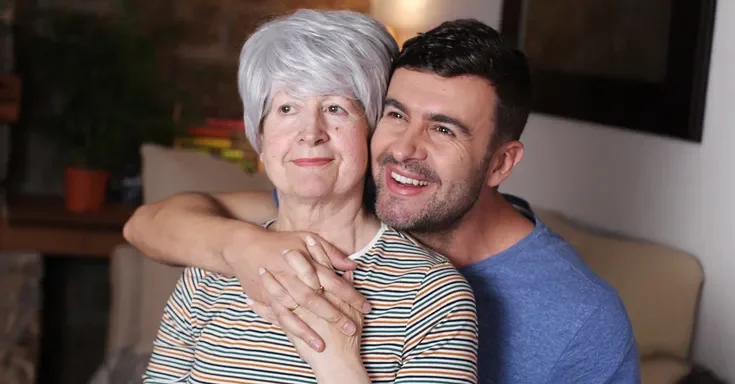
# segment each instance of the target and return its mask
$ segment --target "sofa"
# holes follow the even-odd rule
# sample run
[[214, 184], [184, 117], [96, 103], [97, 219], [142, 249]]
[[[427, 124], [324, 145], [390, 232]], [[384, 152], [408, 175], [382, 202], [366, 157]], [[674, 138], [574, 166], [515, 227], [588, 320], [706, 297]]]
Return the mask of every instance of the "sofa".
[[[675, 383], [690, 371], [689, 355], [703, 277], [702, 267], [695, 257], [668, 247], [606, 233], [573, 221], [557, 212], [534, 207], [534, 211], [551, 229], [569, 241], [596, 272], [618, 290], [630, 315], [641, 358], [642, 383], [647, 384]], [[111, 303], [106, 362], [91, 381], [95, 384], [135, 382], [147, 363], [165, 303], [182, 271], [179, 267], [165, 266], [148, 259], [128, 244], [120, 244], [110, 256]], [[199, 152], [166, 148], [154, 145], [144, 145], [141, 150], [143, 168], [142, 175], [144, 203], [151, 203], [181, 192], [191, 191], [212, 192], [219, 191], [256, 190], [271, 191], [272, 185], [264, 174], [249, 175], [235, 165]]]

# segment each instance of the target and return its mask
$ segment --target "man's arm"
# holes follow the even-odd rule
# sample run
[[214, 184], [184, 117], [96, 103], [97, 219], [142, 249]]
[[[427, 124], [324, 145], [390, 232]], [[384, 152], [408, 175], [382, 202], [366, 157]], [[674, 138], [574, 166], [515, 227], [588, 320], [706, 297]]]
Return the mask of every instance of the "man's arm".
[[257, 224], [271, 219], [277, 215], [275, 204], [269, 192], [257, 191], [245, 191], [243, 192], [214, 194], [190, 193], [179, 194], [156, 203], [140, 206], [126, 224], [123, 230], [125, 239], [149, 257], [164, 264], [191, 266], [230, 275], [235, 273], [225, 259], [225, 253], [233, 239], [238, 238], [238, 243], [251, 244], [267, 231]]

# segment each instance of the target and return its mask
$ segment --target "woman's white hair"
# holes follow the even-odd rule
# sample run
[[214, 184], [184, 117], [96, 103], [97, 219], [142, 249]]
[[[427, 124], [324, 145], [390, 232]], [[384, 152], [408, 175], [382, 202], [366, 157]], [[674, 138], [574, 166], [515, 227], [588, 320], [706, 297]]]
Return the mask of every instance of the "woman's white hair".
[[367, 15], [350, 11], [330, 11], [298, 10], [292, 14], [272, 20], [262, 25], [248, 38], [241, 51], [238, 75], [238, 87], [243, 104], [246, 135], [255, 150], [260, 152], [259, 136], [265, 114], [269, 109], [275, 90], [281, 90], [302, 96], [315, 96], [338, 95], [357, 100], [364, 109], [370, 128], [374, 129], [381, 114], [390, 76], [391, 63], [398, 50], [397, 44], [385, 27]]

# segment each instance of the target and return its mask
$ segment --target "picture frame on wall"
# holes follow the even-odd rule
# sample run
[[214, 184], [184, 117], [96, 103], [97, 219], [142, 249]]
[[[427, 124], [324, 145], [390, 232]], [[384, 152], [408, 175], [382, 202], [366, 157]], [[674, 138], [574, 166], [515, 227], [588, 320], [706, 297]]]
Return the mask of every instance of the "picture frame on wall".
[[704, 115], [716, 0], [504, 0], [501, 29], [506, 39], [526, 54], [531, 67], [535, 112], [581, 120], [698, 143], [702, 140]]

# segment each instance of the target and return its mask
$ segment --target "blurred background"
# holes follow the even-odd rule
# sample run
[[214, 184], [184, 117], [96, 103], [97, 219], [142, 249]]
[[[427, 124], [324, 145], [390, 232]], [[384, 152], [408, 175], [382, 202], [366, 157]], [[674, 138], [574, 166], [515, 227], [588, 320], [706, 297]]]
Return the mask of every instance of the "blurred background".
[[[627, 113], [613, 107], [608, 120], [537, 110], [531, 117], [522, 138], [526, 156], [501, 190], [522, 197], [534, 207], [561, 216], [589, 234], [641, 246], [653, 243], [676, 255], [647, 263], [647, 248], [635, 249], [636, 260], [609, 259], [598, 268], [629, 269], [608, 275], [627, 303], [644, 359], [670, 354], [687, 366], [696, 362], [735, 382], [735, 236], [731, 219], [735, 214], [735, 152], [729, 147], [735, 143], [735, 74], [735, 47], [728, 38], [735, 35], [735, 2], [724, 1], [690, 15], [701, 23], [691, 34], [697, 44], [690, 54], [702, 68], [687, 77], [670, 80], [672, 53], [680, 43], [671, 31], [683, 20], [681, 2], [661, 0], [635, 1], [554, 1], [555, 7], [542, 7], [546, 0], [209, 0], [0, 0], [0, 291], [5, 298], [0, 299], [0, 383], [112, 383], [113, 372], [132, 372], [145, 363], [145, 352], [128, 342], [150, 332], [135, 315], [146, 312], [153, 322], [161, 316], [156, 303], [139, 307], [132, 285], [145, 292], [152, 279], [165, 299], [173, 288], [150, 276], [159, 271], [124, 246], [119, 229], [135, 207], [186, 190], [269, 189], [256, 157], [242, 136], [241, 105], [236, 86], [237, 59], [243, 42], [261, 21], [296, 8], [350, 9], [371, 14], [386, 25], [400, 42], [449, 19], [472, 17], [514, 34], [540, 73], [563, 73], [604, 78], [615, 85], [656, 87], [669, 81], [703, 85], [689, 89], [694, 112], [680, 129], [633, 127], [605, 122]], [[547, 35], [567, 25], [591, 28], [601, 20], [629, 20], [634, 12], [657, 16], [638, 18], [638, 24], [609, 23], [605, 28], [559, 35], [564, 56], [544, 49], [555, 41], [531, 39], [533, 31]], [[598, 46], [611, 46], [610, 51], [574, 55]], [[658, 101], [650, 97], [635, 102], [642, 110]], [[644, 383], [676, 382], [671, 378], [644, 379]], [[662, 325], [681, 322], [676, 332]], [[127, 355], [126, 366], [113, 364]], [[604, 66], [613, 56], [619, 64]], [[612, 35], [604, 31], [635, 31]], [[567, 92], [560, 82], [559, 95]]]

